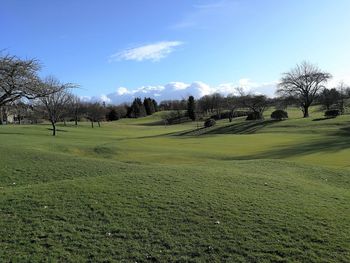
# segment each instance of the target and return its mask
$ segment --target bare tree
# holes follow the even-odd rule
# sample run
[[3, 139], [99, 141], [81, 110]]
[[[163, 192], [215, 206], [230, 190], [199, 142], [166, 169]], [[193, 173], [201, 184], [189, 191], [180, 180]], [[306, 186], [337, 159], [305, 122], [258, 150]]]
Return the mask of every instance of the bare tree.
[[264, 119], [263, 114], [266, 109], [270, 106], [270, 100], [264, 95], [253, 95], [250, 94], [239, 97], [239, 100], [242, 106], [251, 110], [254, 116], [253, 120], [254, 119]]
[[72, 112], [72, 116], [74, 120], [76, 127], [78, 124], [79, 117], [82, 115], [83, 108], [83, 106], [82, 102], [78, 96], [74, 95], [72, 95], [70, 99], [70, 107]]
[[0, 56], [0, 106], [10, 103], [17, 100], [21, 98], [34, 99], [45, 95], [43, 92], [42, 85], [40, 85], [40, 80], [37, 74], [40, 68], [39, 62], [35, 59], [28, 59], [24, 60], [19, 58], [15, 56], [6, 55], [4, 56]]
[[324, 84], [332, 77], [331, 74], [321, 71], [317, 66], [313, 65], [308, 62], [302, 62], [289, 72], [283, 74], [283, 76], [278, 86], [277, 93], [284, 95], [289, 95], [297, 97], [299, 101], [304, 117], [309, 117], [309, 108], [314, 101], [318, 93], [324, 88]]
[[48, 95], [39, 99], [45, 107], [48, 115], [49, 120], [52, 126], [52, 135], [55, 136], [56, 134], [56, 124], [60, 119], [65, 110], [65, 106], [69, 103], [70, 96], [67, 90], [75, 86], [71, 84], [63, 84], [59, 82], [59, 81], [52, 77], [48, 77], [42, 84], [45, 91]]
[[338, 106], [341, 112], [341, 114], [344, 114], [345, 109], [346, 105], [346, 101], [350, 96], [350, 87], [345, 84], [344, 82], [340, 82], [336, 89], [339, 91], [339, 95]]
[[100, 123], [105, 117], [106, 113], [106, 108], [101, 105], [100, 103], [96, 102], [94, 103], [87, 103], [85, 106], [86, 115], [87, 119], [89, 119], [91, 123], [91, 127], [94, 128], [94, 122], [97, 122], [99, 127], [101, 126]]

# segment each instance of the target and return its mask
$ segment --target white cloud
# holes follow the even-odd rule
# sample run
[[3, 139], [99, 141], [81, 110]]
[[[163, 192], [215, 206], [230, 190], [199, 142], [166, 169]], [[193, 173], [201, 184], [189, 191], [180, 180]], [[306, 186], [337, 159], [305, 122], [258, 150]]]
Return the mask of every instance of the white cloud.
[[121, 87], [117, 89], [117, 93], [120, 95], [128, 94], [129, 93], [128, 89], [124, 87]]
[[345, 70], [341, 72], [337, 72], [336, 74], [333, 74], [333, 76], [327, 84], [327, 88], [333, 88], [339, 86], [340, 83], [342, 82], [347, 85], [350, 85], [350, 70]]
[[166, 57], [176, 49], [174, 48], [184, 44], [183, 42], [177, 41], [163, 41], [155, 43], [127, 49], [114, 54], [110, 56], [110, 61], [123, 60], [127, 60], [142, 61], [149, 60], [155, 62], [160, 60]]
[[114, 92], [109, 94], [90, 98], [90, 101], [104, 101], [107, 103], [118, 104], [131, 102], [134, 98], [139, 97], [143, 98], [148, 97], [154, 98], [158, 101], [173, 99], [182, 99], [192, 95], [196, 98], [199, 98], [205, 95], [216, 93], [220, 93], [224, 95], [233, 94], [238, 94], [237, 87], [243, 88], [243, 92], [257, 94], [265, 94], [273, 97], [276, 86], [276, 81], [260, 84], [252, 81], [246, 78], [237, 81], [238, 82], [224, 83], [216, 86], [212, 86], [200, 81], [196, 81], [190, 84], [182, 82], [171, 82], [164, 85], [153, 85], [143, 86], [133, 89], [128, 89], [124, 87], [120, 87]]
[[102, 94], [99, 99], [99, 101], [107, 103], [111, 103], [111, 99], [106, 95]]

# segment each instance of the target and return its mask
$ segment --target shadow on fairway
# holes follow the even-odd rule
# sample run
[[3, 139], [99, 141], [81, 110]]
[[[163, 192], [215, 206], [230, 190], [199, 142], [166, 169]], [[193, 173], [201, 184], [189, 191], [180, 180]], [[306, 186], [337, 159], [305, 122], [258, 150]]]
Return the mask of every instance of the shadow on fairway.
[[282, 145], [278, 146], [271, 150], [260, 153], [249, 155], [225, 158], [222, 159], [227, 160], [239, 160], [262, 159], [277, 159], [308, 155], [315, 153], [332, 153], [336, 152], [350, 148], [350, 127], [340, 129], [340, 131], [333, 134], [323, 139], [311, 140], [307, 142], [303, 143], [299, 143], [294, 145]]
[[178, 136], [194, 136], [203, 135], [226, 134], [253, 134], [266, 127], [275, 123], [280, 123], [280, 121], [274, 120], [261, 120], [259, 121], [245, 121], [236, 123], [232, 123], [224, 126], [215, 127], [217, 126], [207, 128], [203, 127], [193, 130], [191, 130], [175, 134]]
[[321, 118], [316, 118], [311, 121], [322, 121], [331, 119], [333, 119], [328, 117], [325, 117]]
[[[56, 132], [69, 132], [66, 130], [56, 129]], [[50, 128], [48, 128], [46, 129], [51, 131], [54, 129]]]

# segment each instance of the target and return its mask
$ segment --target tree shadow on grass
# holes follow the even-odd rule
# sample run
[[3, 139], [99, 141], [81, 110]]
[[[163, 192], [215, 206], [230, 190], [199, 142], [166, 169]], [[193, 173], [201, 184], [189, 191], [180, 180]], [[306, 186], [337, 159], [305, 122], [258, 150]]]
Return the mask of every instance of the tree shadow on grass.
[[[69, 132], [67, 130], [57, 129], [56, 128], [56, 132]], [[53, 129], [51, 128], [47, 128], [47, 130], [53, 131]]]
[[275, 123], [279, 122], [280, 121], [272, 120], [262, 120], [258, 121], [246, 121], [225, 126], [216, 128], [216, 129], [209, 130], [206, 134], [251, 134], [255, 133], [260, 130]]
[[204, 127], [198, 128], [194, 130], [190, 130], [175, 134], [178, 136], [186, 136], [184, 135], [191, 136], [205, 135], [224, 134], [252, 134], [266, 127], [275, 123], [279, 122], [281, 121], [273, 120], [262, 120], [258, 121], [245, 121], [217, 127], [216, 126], [207, 128]]
[[25, 133], [15, 132], [2, 132], [1, 130], [0, 135], [25, 135]]
[[333, 119], [329, 117], [323, 117], [321, 118], [316, 118], [311, 121], [321, 121]]
[[[263, 152], [255, 154], [225, 158], [225, 160], [240, 160], [263, 159], [280, 159], [298, 156], [302, 156], [317, 153], [334, 153], [343, 150], [350, 149], [350, 136], [348, 132], [348, 136], [339, 135], [337, 136], [329, 136], [323, 139], [311, 140], [307, 142], [303, 143], [297, 143], [293, 145], [281, 145], [277, 146], [270, 150]], [[348, 128], [350, 132], [350, 127]]]
[[150, 122], [141, 123], [136, 124], [138, 125], [145, 126], [164, 126], [164, 121], [160, 120], [156, 121]]

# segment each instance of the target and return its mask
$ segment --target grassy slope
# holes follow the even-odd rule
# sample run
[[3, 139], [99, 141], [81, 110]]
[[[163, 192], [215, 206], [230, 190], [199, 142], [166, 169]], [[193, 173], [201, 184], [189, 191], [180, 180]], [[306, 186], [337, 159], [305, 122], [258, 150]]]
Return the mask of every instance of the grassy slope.
[[[92, 261], [115, 260], [128, 262], [167, 261], [260, 261], [350, 262], [350, 177], [349, 161], [350, 151], [349, 130], [350, 116], [329, 120], [297, 119], [297, 112], [291, 111], [292, 119], [277, 123], [263, 122], [259, 123], [236, 120], [232, 124], [222, 120], [214, 129], [194, 131], [197, 125], [192, 123], [168, 127], [148, 125], [157, 120], [157, 116], [136, 120], [124, 120], [93, 129], [86, 125], [79, 127], [61, 127], [56, 138], [49, 136], [48, 126], [0, 126], [0, 237], [1, 243], [0, 258], [4, 261]], [[313, 114], [316, 119], [322, 117], [317, 113]]]

